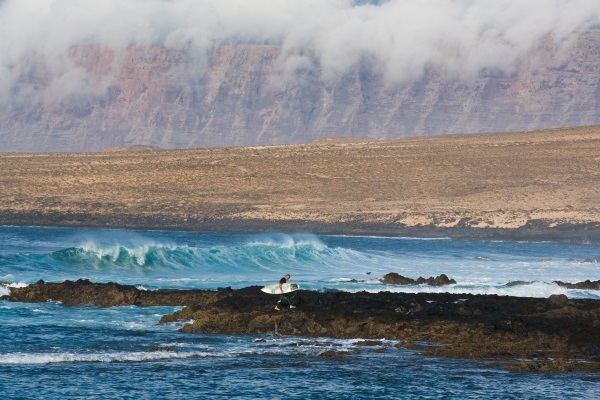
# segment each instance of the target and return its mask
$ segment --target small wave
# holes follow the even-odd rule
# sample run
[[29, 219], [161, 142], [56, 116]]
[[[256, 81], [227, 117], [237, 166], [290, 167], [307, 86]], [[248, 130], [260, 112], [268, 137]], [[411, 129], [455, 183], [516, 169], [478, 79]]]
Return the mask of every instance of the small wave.
[[73, 363], [96, 362], [104, 363], [121, 362], [144, 362], [168, 359], [184, 359], [191, 358], [210, 357], [215, 355], [207, 352], [199, 352], [195, 351], [189, 352], [159, 351], [153, 352], [125, 352], [103, 353], [80, 354], [74, 353], [22, 353], [4, 354], [0, 355], [0, 364], [42, 364], [65, 363]]
[[350, 238], [364, 238], [380, 240], [392, 240], [415, 241], [439, 241], [443, 240], [448, 241], [454, 240], [450, 237], [418, 237], [396, 236], [384, 236], [362, 235], [331, 235], [331, 237]]

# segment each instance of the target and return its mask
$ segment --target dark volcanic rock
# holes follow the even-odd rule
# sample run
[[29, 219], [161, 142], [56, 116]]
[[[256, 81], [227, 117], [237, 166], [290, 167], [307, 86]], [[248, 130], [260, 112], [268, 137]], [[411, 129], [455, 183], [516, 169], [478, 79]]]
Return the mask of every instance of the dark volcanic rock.
[[154, 306], [163, 305], [172, 306], [193, 304], [198, 305], [203, 305], [211, 303], [222, 296], [222, 290], [216, 291], [186, 290], [166, 290], [142, 291], [133, 286], [116, 284], [111, 282], [105, 284], [93, 283], [88, 280], [80, 279], [74, 282], [68, 280], [62, 283], [46, 283], [42, 280], [28, 286], [20, 288], [10, 288], [11, 294], [0, 299], [6, 299], [17, 302], [42, 302], [55, 301], [67, 306], [79, 306], [88, 305], [100, 307], [127, 306], [131, 305], [148, 306]]
[[523, 281], [519, 280], [517, 281], [511, 281], [507, 283], [506, 282], [506, 286], [513, 287], [511, 286], [527, 285], [533, 283], [529, 281]]
[[432, 286], [441, 286], [450, 284], [454, 284], [457, 282], [453, 279], [449, 279], [444, 273], [436, 277], [430, 277], [426, 279], [422, 277], [420, 277], [416, 280], [409, 278], [403, 276], [396, 273], [390, 273], [383, 276], [385, 277], [380, 281], [385, 284], [404, 285], [415, 285], [426, 284]]
[[417, 279], [417, 284], [425, 283], [431, 286], [442, 286], [452, 284], [456, 284], [456, 280], [448, 278], [445, 274], [442, 274], [436, 277], [431, 277], [427, 279], [421, 278], [421, 277]]
[[99, 284], [93, 283], [88, 280], [81, 279], [75, 282], [69, 281], [68, 280], [62, 283], [46, 283], [42, 280], [23, 288], [11, 288], [11, 294], [8, 300], [22, 302], [40, 302], [55, 301], [67, 306], [86, 305], [92, 305], [101, 307], [130, 305], [135, 304], [140, 292], [139, 290], [132, 286], [119, 285], [115, 283]]
[[600, 290], [600, 280], [594, 281], [586, 280], [586, 281], [575, 283], [566, 283], [559, 281], [553, 281], [560, 286], [570, 289], [574, 289], [595, 290]]
[[387, 273], [381, 280], [381, 282], [385, 284], [406, 285], [413, 285], [417, 283], [414, 279], [405, 277], [396, 273]]
[[550, 306], [554, 306], [561, 307], [567, 305], [568, 301], [569, 301], [567, 296], [565, 295], [552, 295], [548, 298], [549, 304]]
[[[589, 299], [569, 299], [563, 295], [552, 296], [548, 299], [500, 296], [439, 293], [350, 293], [346, 292], [326, 293], [311, 291], [299, 291], [296, 310], [284, 309], [279, 312], [272, 309], [278, 297], [263, 293], [258, 286], [235, 290], [227, 288], [214, 291], [192, 290], [174, 290], [140, 291], [134, 287], [112, 283], [96, 284], [83, 279], [76, 282], [50, 283], [38, 282], [27, 287], [11, 289], [12, 294], [3, 298], [12, 301], [46, 302], [50, 300], [59, 301], [66, 305], [187, 305], [183, 309], [162, 318], [161, 323], [193, 320], [184, 324], [180, 331], [190, 333], [291, 335], [305, 337], [361, 338], [369, 345], [369, 340], [399, 340], [401, 346], [416, 349], [430, 355], [463, 358], [491, 359], [508, 363], [510, 368], [531, 371], [568, 371], [575, 370], [600, 371], [600, 358], [597, 353], [600, 340], [600, 301]], [[439, 343], [444, 345], [419, 348], [419, 342]], [[338, 357], [346, 355], [333, 353], [324, 356]], [[513, 361], [526, 360], [519, 364]]]

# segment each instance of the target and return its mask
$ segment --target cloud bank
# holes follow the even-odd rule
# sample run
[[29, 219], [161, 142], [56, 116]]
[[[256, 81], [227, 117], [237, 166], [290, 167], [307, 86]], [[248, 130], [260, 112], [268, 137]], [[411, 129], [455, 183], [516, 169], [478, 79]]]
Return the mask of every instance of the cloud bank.
[[[133, 45], [161, 44], [168, 47], [188, 50], [201, 66], [210, 48], [219, 43], [261, 43], [282, 45], [280, 74], [283, 79], [292, 79], [298, 71], [308, 69], [317, 70], [324, 82], [337, 79], [362, 60], [369, 60], [386, 81], [392, 84], [405, 82], [417, 78], [428, 68], [439, 68], [458, 77], [474, 77], [483, 69], [494, 68], [508, 72], [533, 49], [550, 35], [556, 44], [567, 44], [580, 32], [600, 25], [600, 5], [597, 0], [361, 0], [22, 0], [0, 0], [0, 102], [28, 96], [40, 96], [41, 80], [45, 80], [43, 97], [47, 100], [68, 95], [101, 94], [110, 82], [110, 72], [101, 77], [74, 64], [71, 54], [77, 46], [98, 45], [119, 51]], [[40, 63], [44, 65], [43, 77], [27, 75]]]

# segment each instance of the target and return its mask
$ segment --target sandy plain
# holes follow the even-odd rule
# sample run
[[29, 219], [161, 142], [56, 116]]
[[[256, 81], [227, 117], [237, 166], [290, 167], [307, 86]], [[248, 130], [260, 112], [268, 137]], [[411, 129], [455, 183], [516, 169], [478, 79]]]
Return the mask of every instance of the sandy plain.
[[0, 225], [38, 225], [218, 231], [301, 231], [325, 234], [350, 234], [448, 236], [460, 238], [559, 240], [600, 243], [600, 125], [517, 133], [438, 136], [391, 140], [325, 139], [308, 144], [177, 150], [159, 150], [143, 148], [120, 148], [94, 153], [0, 153]]

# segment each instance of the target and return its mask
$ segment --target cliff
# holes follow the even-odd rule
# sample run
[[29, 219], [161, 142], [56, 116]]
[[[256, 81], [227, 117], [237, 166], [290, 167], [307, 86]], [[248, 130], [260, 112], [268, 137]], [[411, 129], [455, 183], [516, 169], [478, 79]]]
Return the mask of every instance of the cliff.
[[433, 69], [426, 71], [421, 79], [400, 85], [388, 85], [367, 60], [362, 62], [337, 80], [323, 81], [317, 71], [306, 70], [289, 79], [283, 79], [279, 61], [282, 48], [271, 45], [225, 45], [214, 48], [203, 63], [188, 51], [168, 49], [163, 46], [130, 47], [123, 53], [92, 45], [71, 49], [69, 56], [77, 71], [83, 74], [90, 87], [87, 91], [73, 92], [54, 78], [43, 61], [32, 59], [26, 72], [20, 75], [20, 89], [15, 88], [15, 100], [0, 109], [0, 151], [94, 151], [117, 146], [143, 145], [164, 148], [188, 148], [268, 144], [305, 143], [324, 137], [394, 138], [435, 134], [522, 131], [555, 127], [600, 125], [600, 30], [585, 32], [566, 52], [559, 51], [550, 39], [509, 73], [494, 70], [482, 71], [476, 80], [464, 80]]

